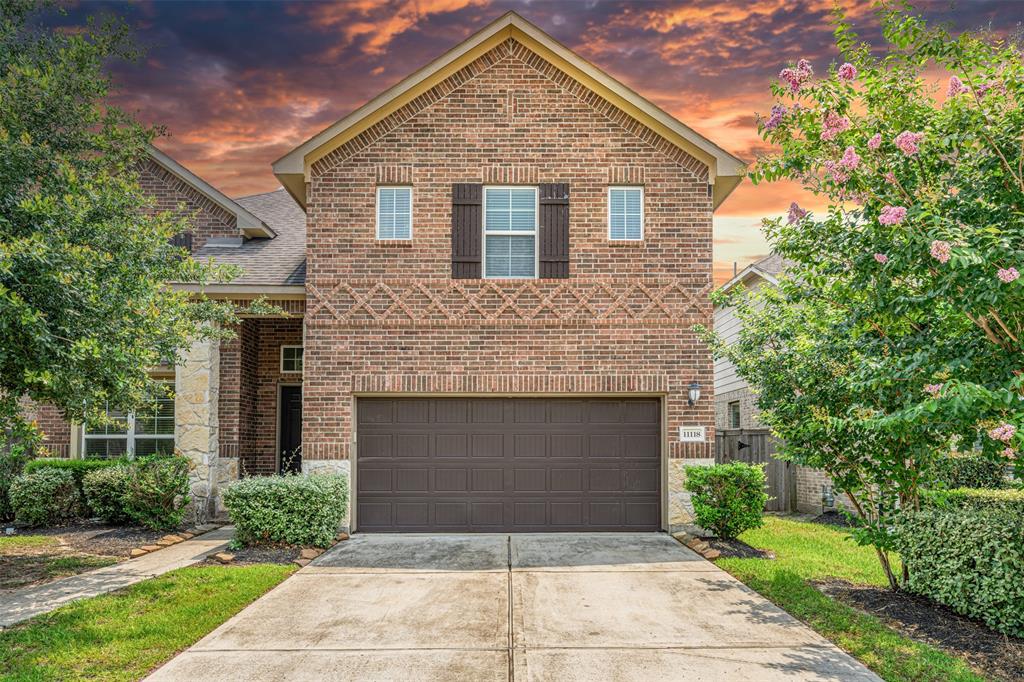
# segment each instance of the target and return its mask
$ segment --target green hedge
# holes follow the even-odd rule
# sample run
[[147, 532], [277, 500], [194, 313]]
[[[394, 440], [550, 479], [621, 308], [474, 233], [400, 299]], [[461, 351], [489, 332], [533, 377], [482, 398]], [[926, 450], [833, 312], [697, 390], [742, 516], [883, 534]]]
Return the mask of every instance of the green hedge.
[[115, 525], [127, 523], [130, 519], [126, 506], [126, 499], [128, 494], [131, 474], [130, 465], [124, 465], [100, 468], [87, 473], [84, 477], [83, 484], [87, 503], [92, 512], [106, 523]]
[[339, 525], [346, 515], [348, 500], [348, 478], [344, 475], [287, 475], [248, 478], [232, 483], [223, 492], [223, 501], [236, 530], [236, 539], [244, 544], [275, 543], [327, 547], [338, 532]]
[[896, 549], [909, 570], [908, 589], [950, 607], [961, 614], [981, 620], [999, 632], [1020, 637], [1024, 634], [1024, 490], [957, 489], [945, 491], [932, 491], [926, 494], [921, 510], [904, 512], [898, 516], [894, 531]]
[[[106, 460], [96, 459], [70, 459], [48, 458], [39, 458], [28, 461], [23, 469], [26, 474], [44, 469], [57, 469], [69, 471], [72, 475], [82, 503], [87, 505], [87, 497], [83, 484], [85, 475], [90, 472], [124, 463], [127, 460], [117, 459]], [[93, 516], [93, 510], [87, 507], [79, 512], [84, 517]]]
[[762, 465], [751, 465], [741, 462], [708, 466], [686, 466], [684, 487], [692, 493], [692, 502], [697, 523], [703, 528], [713, 531], [719, 537], [730, 539], [745, 531], [762, 526], [764, 507], [769, 498], [765, 491], [765, 473]]
[[994, 459], [983, 454], [957, 454], [942, 458], [936, 466], [935, 483], [940, 487], [952, 489], [961, 488], [987, 488], [998, 489], [1007, 487], [1006, 471], [1008, 463], [1003, 459]]
[[155, 530], [172, 530], [182, 525], [186, 506], [189, 501], [189, 460], [181, 455], [169, 456], [156, 456], [135, 458], [128, 465], [124, 501], [126, 515], [134, 522]]
[[76, 518], [81, 509], [81, 497], [71, 472], [65, 469], [53, 468], [40, 468], [33, 471], [24, 473], [13, 480], [9, 489], [10, 503], [13, 508], [16, 522], [30, 526], [57, 525], [68, 522]]

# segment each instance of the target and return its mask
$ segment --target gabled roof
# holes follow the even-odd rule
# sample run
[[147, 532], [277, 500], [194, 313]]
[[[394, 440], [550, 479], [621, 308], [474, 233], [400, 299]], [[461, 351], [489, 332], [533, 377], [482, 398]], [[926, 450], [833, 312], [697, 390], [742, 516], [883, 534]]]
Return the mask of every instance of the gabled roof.
[[741, 160], [710, 141], [556, 41], [550, 36], [514, 12], [509, 12], [422, 68], [274, 162], [273, 171], [288, 191], [304, 208], [306, 201], [306, 184], [310, 178], [310, 169], [313, 163], [439, 83], [509, 38], [514, 39], [689, 154], [706, 164], [709, 169], [709, 181], [713, 186], [713, 203], [716, 208], [739, 183], [746, 167]]
[[228, 197], [153, 145], [149, 145], [149, 155], [159, 165], [169, 172], [188, 184], [211, 201], [229, 213], [235, 215], [238, 228], [245, 237], [255, 237], [270, 238], [275, 236], [274, 232], [268, 225], [238, 203]]
[[773, 253], [746, 267], [719, 288], [723, 292], [728, 291], [739, 284], [748, 282], [756, 278], [761, 278], [774, 286], [778, 286], [778, 278], [787, 267], [787, 262], [781, 255]]

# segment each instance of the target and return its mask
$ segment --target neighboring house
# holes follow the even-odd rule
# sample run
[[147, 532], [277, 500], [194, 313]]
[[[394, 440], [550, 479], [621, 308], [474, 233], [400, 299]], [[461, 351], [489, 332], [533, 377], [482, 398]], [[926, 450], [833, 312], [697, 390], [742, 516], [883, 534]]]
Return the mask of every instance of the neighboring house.
[[[767, 428], [759, 421], [755, 394], [745, 380], [739, 376], [733, 362], [719, 357], [714, 364], [715, 418], [716, 430], [720, 432], [731, 430], [756, 431]], [[796, 465], [790, 475], [795, 477], [795, 506], [798, 511], [820, 513], [823, 509], [840, 504], [846, 505], [846, 498], [834, 492], [830, 478], [820, 470]], [[776, 287], [787, 263], [780, 255], [772, 254], [746, 267], [721, 287], [721, 292], [737, 289], [753, 292], [764, 286]], [[739, 335], [742, 325], [735, 313], [735, 307], [718, 305], [714, 311], [714, 329], [726, 344], [731, 344]], [[833, 504], [824, 504], [831, 500]]]
[[[205, 293], [239, 302], [266, 295], [293, 316], [246, 318], [232, 341], [201, 343], [183, 353], [175, 378], [173, 443], [195, 463], [193, 491], [199, 513], [214, 513], [219, 486], [240, 475], [265, 474], [285, 469], [349, 472], [354, 485], [348, 525], [362, 531], [538, 531], [667, 529], [690, 521], [682, 485], [683, 464], [712, 462], [714, 441], [712, 358], [691, 327], [711, 323], [712, 212], [740, 182], [744, 164], [510, 12], [274, 163], [283, 191], [230, 201], [178, 165], [155, 158], [156, 193], [164, 191], [202, 213], [192, 242], [197, 257], [240, 264], [246, 273], [232, 284], [205, 287]], [[72, 454], [88, 453], [96, 436], [82, 434], [86, 446], [68, 446]], [[146, 443], [147, 434], [131, 433], [125, 445]]]

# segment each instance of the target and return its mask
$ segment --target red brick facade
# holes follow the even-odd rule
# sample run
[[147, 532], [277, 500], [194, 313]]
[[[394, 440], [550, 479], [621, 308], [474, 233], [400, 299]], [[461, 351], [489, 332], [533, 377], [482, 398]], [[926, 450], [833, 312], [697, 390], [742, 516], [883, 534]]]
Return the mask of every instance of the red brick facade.
[[193, 250], [198, 250], [210, 237], [240, 237], [235, 216], [229, 213], [202, 194], [191, 185], [169, 172], [153, 160], [149, 160], [141, 170], [139, 179], [142, 190], [154, 200], [154, 209], [189, 216], [193, 227]]
[[[710, 353], [691, 326], [711, 323], [712, 208], [706, 167], [510, 39], [315, 164], [307, 194], [307, 281], [303, 450], [304, 460], [348, 458], [354, 394], [377, 392], [566, 394], [644, 393], [665, 395], [669, 452], [671, 457], [709, 457], [713, 440], [713, 379]], [[570, 277], [564, 280], [451, 280], [451, 195], [453, 183], [513, 184], [570, 183]], [[375, 239], [375, 187], [388, 182], [406, 182], [413, 186], [413, 241], [381, 243]], [[642, 184], [645, 189], [644, 241], [628, 243], [608, 241], [607, 191], [610, 184]], [[680, 425], [706, 425], [707, 443], [677, 443], [676, 432]], [[704, 397], [694, 407], [686, 404], [687, 385], [699, 381]]]
[[277, 473], [277, 443], [278, 397], [281, 384], [302, 384], [302, 374], [281, 372], [280, 358], [282, 345], [302, 345], [302, 320], [297, 318], [284, 319], [245, 319], [239, 327], [235, 337], [222, 343], [220, 351], [220, 399], [218, 408], [220, 457], [240, 457], [239, 471], [243, 475], [264, 475]]

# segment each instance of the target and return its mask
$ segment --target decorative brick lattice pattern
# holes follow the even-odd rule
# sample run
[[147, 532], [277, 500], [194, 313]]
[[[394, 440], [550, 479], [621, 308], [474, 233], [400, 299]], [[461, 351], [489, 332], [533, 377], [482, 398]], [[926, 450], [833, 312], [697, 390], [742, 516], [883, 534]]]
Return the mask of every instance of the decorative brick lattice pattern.
[[677, 324], [709, 324], [708, 280], [699, 288], [679, 280], [602, 279], [538, 280], [515, 283], [483, 280], [364, 280], [340, 281], [324, 292], [314, 285], [307, 286], [311, 303], [308, 317], [310, 325], [326, 320], [355, 325], [388, 325], [513, 324], [579, 322], [594, 324], [618, 324], [634, 322]]

